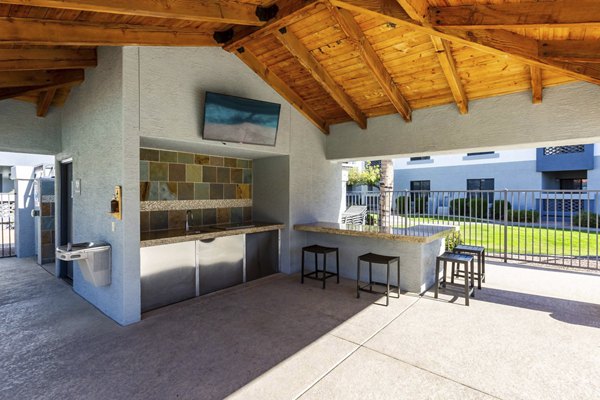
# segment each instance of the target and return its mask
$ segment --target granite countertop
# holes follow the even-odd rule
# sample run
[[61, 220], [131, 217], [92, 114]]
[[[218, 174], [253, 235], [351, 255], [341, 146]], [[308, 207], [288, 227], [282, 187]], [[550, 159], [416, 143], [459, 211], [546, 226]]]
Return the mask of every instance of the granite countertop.
[[178, 229], [149, 232], [142, 232], [141, 236], [140, 247], [146, 247], [190, 241], [212, 239], [220, 237], [263, 232], [275, 230], [283, 229], [286, 225], [277, 223], [251, 222], [240, 224], [238, 228], [233, 224], [228, 224], [208, 226], [193, 228], [188, 232], [183, 229]]
[[367, 237], [415, 243], [429, 243], [437, 239], [443, 238], [458, 228], [453, 226], [433, 225], [418, 225], [407, 228], [401, 228], [383, 227], [367, 225], [360, 225], [344, 224], [325, 222], [314, 222], [316, 223], [298, 224], [294, 226], [294, 230], [319, 233], [323, 233], [362, 237]]

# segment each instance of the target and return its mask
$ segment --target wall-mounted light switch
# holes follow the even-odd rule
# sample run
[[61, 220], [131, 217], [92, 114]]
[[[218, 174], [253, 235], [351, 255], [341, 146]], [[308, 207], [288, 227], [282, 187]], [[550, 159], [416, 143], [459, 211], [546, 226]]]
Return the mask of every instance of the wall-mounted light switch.
[[81, 193], [81, 179], [76, 179], [74, 182], [74, 193], [78, 195], [82, 194]]
[[112, 232], [115, 232], [116, 228], [116, 223], [113, 221], [112, 220], [111, 225]]

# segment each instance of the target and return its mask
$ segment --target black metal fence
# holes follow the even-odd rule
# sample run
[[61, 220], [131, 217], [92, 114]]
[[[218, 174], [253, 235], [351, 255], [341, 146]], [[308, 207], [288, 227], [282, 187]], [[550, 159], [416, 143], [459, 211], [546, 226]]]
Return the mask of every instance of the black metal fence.
[[14, 194], [10, 193], [0, 193], [0, 258], [15, 256], [15, 203]]
[[598, 232], [600, 226], [599, 191], [530, 190], [468, 191], [407, 191], [347, 193], [347, 205], [366, 205], [371, 216], [366, 220], [372, 223], [379, 221], [379, 198], [384, 195], [391, 213], [390, 220], [393, 227], [405, 227], [423, 224], [459, 225], [463, 243], [485, 246], [490, 256], [506, 260], [514, 260], [581, 268], [600, 269], [600, 251]]

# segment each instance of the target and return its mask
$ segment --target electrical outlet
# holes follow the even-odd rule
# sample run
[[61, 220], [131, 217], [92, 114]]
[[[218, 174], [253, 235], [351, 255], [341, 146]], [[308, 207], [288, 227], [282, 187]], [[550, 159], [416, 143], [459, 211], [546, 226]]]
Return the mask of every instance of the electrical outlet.
[[111, 225], [112, 232], [115, 232], [116, 228], [116, 223], [113, 221], [112, 220]]

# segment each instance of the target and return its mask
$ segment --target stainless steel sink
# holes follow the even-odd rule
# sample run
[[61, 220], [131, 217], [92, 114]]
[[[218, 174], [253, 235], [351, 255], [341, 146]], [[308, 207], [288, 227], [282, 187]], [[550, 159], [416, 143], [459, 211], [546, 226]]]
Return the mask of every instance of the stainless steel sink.
[[210, 226], [210, 228], [220, 230], [230, 230], [243, 229], [255, 227], [255, 224], [249, 223], [232, 223], [230, 224], [226, 224], [216, 225]]

